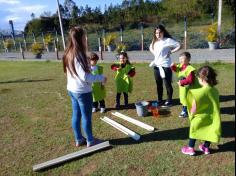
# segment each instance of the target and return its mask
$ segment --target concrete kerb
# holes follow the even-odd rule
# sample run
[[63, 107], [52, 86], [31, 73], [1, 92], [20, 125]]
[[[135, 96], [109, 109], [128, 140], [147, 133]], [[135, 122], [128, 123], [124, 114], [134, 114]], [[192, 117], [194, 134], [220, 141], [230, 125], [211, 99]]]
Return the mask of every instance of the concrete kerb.
[[[191, 63], [197, 63], [212, 62], [235, 63], [235, 48], [230, 48], [232, 49], [219, 49], [211, 51], [212, 50], [206, 49], [192, 49], [186, 50], [191, 53], [192, 57], [191, 59]], [[154, 57], [151, 52], [147, 51], [127, 51], [128, 55], [131, 62], [132, 63], [150, 63], [154, 58]], [[24, 60], [28, 61], [28, 60], [33, 61], [43, 61], [47, 60], [54, 61], [62, 61], [60, 60], [56, 60], [56, 57], [54, 52], [50, 52], [52, 53], [45, 53], [42, 57], [42, 59], [33, 59], [34, 55], [31, 54], [33, 53], [25, 53], [25, 59]], [[117, 53], [115, 52], [103, 52], [103, 60], [99, 59], [99, 63], [113, 63], [119, 61], [116, 57]], [[20, 53], [0, 53], [0, 60], [9, 60], [14, 61], [16, 60], [21, 61], [23, 60], [22, 58]], [[184, 51], [185, 50], [181, 50], [171, 55], [172, 61], [178, 63], [178, 58], [180, 53]], [[59, 53], [59, 58], [61, 59], [63, 55], [63, 51]], [[94, 52], [96, 53], [100, 56], [100, 52]]]

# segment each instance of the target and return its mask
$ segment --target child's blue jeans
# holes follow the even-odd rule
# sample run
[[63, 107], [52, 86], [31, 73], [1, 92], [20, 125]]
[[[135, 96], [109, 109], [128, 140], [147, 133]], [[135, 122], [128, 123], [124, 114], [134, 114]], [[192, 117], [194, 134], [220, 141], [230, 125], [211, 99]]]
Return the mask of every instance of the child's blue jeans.
[[92, 98], [92, 93], [87, 93], [81, 94], [75, 93], [68, 91], [69, 96], [71, 97], [72, 107], [72, 126], [75, 138], [76, 141], [80, 141], [83, 137], [81, 133], [81, 120], [82, 122], [82, 126], [84, 134], [86, 135], [87, 143], [92, 143], [94, 139], [93, 140], [92, 129], [92, 103], [93, 105]]

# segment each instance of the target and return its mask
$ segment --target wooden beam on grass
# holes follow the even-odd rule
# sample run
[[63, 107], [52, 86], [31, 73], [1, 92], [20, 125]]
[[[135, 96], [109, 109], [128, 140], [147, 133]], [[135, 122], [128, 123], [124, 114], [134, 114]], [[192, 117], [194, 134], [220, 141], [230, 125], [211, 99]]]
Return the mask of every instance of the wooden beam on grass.
[[111, 114], [113, 115], [129, 122], [145, 129], [149, 131], [154, 131], [155, 129], [155, 128], [142, 122], [127, 116], [121, 113], [117, 112]]
[[76, 152], [69, 154], [66, 155], [58, 158], [53, 159], [49, 161], [39, 164], [33, 166], [33, 171], [37, 171], [45, 169], [55, 165], [63, 163], [67, 161], [69, 161], [76, 158], [81, 157], [85, 155], [90, 154], [99, 150], [101, 150], [110, 147], [109, 141], [105, 141], [105, 142], [100, 143], [91, 147], [86, 148]]
[[127, 135], [131, 137], [135, 140], [138, 141], [140, 139], [140, 135], [139, 135], [126, 127], [107, 117], [102, 118], [100, 119], [107, 123], [119, 130]]

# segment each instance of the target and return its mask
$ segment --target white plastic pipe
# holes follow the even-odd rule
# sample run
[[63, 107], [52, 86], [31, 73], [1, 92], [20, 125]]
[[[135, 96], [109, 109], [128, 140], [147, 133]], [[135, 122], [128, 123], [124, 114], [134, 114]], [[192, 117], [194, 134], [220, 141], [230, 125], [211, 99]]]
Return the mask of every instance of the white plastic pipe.
[[78, 158], [88, 154], [90, 154], [96, 151], [110, 147], [109, 141], [104, 141], [106, 142], [100, 143], [91, 147], [86, 148], [76, 152], [68, 154], [58, 158], [53, 159], [43, 163], [39, 164], [33, 166], [33, 171], [40, 171], [40, 170], [48, 168], [52, 166], [66, 162], [76, 158]]
[[113, 115], [118, 117], [129, 122], [134, 124], [145, 129], [149, 131], [154, 131], [155, 129], [155, 128], [142, 122], [127, 116], [122, 114], [118, 112], [114, 112], [116, 113], [112, 113]]
[[134, 132], [122, 125], [107, 117], [102, 118], [100, 119], [114, 127], [115, 128], [119, 130], [127, 135], [131, 137], [135, 140], [138, 141], [140, 139], [140, 135], [138, 135], [138, 134]]

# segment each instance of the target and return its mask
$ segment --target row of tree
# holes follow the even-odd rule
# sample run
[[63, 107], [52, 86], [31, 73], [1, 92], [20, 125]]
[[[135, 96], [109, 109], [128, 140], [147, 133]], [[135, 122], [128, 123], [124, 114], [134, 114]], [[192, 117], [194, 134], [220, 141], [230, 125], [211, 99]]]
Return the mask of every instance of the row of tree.
[[[60, 5], [60, 9], [62, 16], [64, 29], [67, 30], [70, 26], [74, 26], [79, 24], [82, 25], [90, 31], [90, 32], [101, 31], [101, 29], [116, 30], [121, 27], [132, 28], [137, 28], [139, 24], [154, 24], [166, 21], [174, 20], [177, 22], [181, 19], [186, 16], [190, 21], [198, 19], [206, 15], [210, 15], [214, 16], [217, 12], [217, 6], [218, 0], [160, 0], [156, 1], [146, 0], [125, 0], [119, 5], [114, 5], [110, 4], [109, 6], [105, 5], [104, 12], [102, 12], [100, 6], [93, 9], [87, 5], [84, 7], [80, 6], [79, 8], [73, 0], [65, 0], [63, 4]], [[34, 32], [38, 36], [41, 32], [56, 31], [60, 31], [57, 11], [53, 14], [50, 12], [44, 12], [39, 18], [35, 18], [34, 14], [31, 15], [33, 19], [26, 24], [25, 29], [25, 33], [30, 33]], [[235, 4], [234, 0], [223, 0], [225, 6], [224, 7], [228, 9], [232, 15], [235, 15]]]

